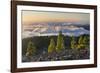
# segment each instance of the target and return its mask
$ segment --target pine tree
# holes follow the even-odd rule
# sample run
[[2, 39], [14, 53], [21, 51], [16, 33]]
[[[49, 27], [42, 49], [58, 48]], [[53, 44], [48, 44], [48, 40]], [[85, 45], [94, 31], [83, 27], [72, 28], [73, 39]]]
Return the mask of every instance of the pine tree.
[[88, 37], [84, 36], [83, 41], [84, 48], [88, 48], [89, 46], [88, 42], [89, 43]]
[[71, 40], [71, 47], [72, 49], [76, 49], [77, 47], [77, 45], [74, 37], [72, 35]]
[[60, 30], [58, 37], [57, 38], [57, 42], [56, 51], [59, 52], [63, 50], [65, 48], [63, 36], [61, 31]]
[[26, 56], [30, 57], [36, 53], [36, 49], [35, 44], [31, 41], [30, 40], [27, 47]]
[[90, 47], [89, 46], [88, 42], [89, 43], [88, 37], [84, 36], [83, 38], [82, 35], [79, 39], [78, 44], [78, 49], [82, 49]]
[[64, 39], [63, 34], [62, 36], [62, 46], [61, 44], [63, 50], [64, 48], [65, 50]]
[[81, 35], [78, 42], [79, 44], [83, 44], [83, 37]]
[[50, 42], [50, 44], [48, 48], [48, 53], [51, 53], [55, 51], [55, 43], [53, 39], [51, 37]]
[[80, 49], [84, 48], [83, 39], [82, 35], [81, 37], [80, 35], [78, 42], [78, 47], [76, 48]]

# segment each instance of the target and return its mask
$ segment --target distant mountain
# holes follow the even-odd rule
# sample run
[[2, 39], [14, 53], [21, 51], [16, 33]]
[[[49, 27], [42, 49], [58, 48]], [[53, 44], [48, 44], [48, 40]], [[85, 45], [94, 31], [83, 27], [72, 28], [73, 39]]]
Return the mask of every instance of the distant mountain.
[[75, 23], [63, 22], [51, 22], [53, 23], [48, 23], [49, 26], [69, 26], [74, 25], [72, 26], [82, 27], [87, 30], [90, 30], [90, 25], [89, 24], [85, 24]]
[[72, 36], [79, 36], [85, 34], [90, 34], [90, 30], [89, 32], [90, 29], [89, 24], [75, 24], [71, 23], [59, 22], [60, 23], [56, 22], [58, 23], [54, 22], [56, 23], [53, 22], [49, 23], [51, 22], [47, 23], [41, 23], [30, 25], [32, 26], [25, 27], [23, 32], [22, 35], [23, 38], [31, 37], [36, 36], [53, 36], [51, 35], [55, 36], [53, 35], [58, 35], [59, 31], [63, 31], [61, 32], [65, 35]]
[[66, 26], [62, 27], [64, 26], [60, 27], [59, 26], [54, 28], [53, 30], [52, 27], [40, 33], [42, 35], [40, 36], [47, 35], [58, 35], [59, 31], [63, 31], [61, 32], [65, 35], [72, 36], [79, 36], [84, 34], [88, 34], [91, 33], [87, 30], [81, 27], [74, 26], [70, 25], [72, 26]]

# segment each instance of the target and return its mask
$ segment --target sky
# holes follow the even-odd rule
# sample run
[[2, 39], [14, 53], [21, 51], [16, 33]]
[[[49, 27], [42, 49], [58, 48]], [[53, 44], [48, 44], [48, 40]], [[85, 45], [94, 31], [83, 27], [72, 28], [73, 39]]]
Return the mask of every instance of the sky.
[[30, 11], [32, 10], [28, 11], [23, 10], [22, 13], [22, 23], [26, 25], [29, 24], [40, 22], [71, 22], [76, 23], [87, 24], [91, 23], [89, 22], [90, 20], [90, 14], [88, 13], [78, 13], [72, 12], [74, 13], [70, 12], [57, 12], [43, 11]]

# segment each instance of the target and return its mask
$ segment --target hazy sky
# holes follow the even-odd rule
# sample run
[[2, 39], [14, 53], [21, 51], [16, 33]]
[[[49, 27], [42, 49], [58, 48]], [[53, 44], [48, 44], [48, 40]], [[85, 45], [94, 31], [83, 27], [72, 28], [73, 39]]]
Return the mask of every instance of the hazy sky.
[[36, 22], [73, 22], [85, 24], [89, 24], [90, 22], [89, 23], [90, 19], [90, 14], [86, 13], [77, 13], [73, 12], [75, 13], [63, 12], [52, 12], [48, 11], [50, 12], [42, 11], [24, 11], [26, 10], [22, 11], [22, 23], [25, 24], [30, 24]]

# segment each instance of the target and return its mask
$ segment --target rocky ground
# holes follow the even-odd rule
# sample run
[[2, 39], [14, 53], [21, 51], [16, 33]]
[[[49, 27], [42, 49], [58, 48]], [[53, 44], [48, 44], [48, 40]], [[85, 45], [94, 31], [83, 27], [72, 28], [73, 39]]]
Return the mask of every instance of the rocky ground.
[[89, 49], [79, 49], [81, 50], [73, 49], [66, 49], [60, 52], [46, 53], [48, 52], [44, 51], [38, 54], [32, 56], [31, 58], [24, 55], [23, 57], [22, 55], [22, 62], [32, 62], [45, 61], [56, 61], [69, 60], [78, 60], [89, 59], [90, 53]]

